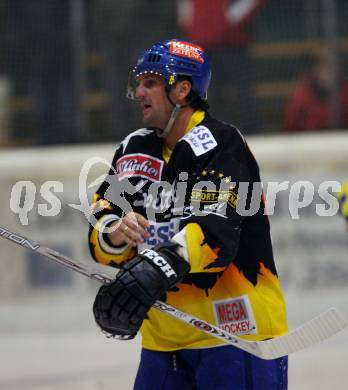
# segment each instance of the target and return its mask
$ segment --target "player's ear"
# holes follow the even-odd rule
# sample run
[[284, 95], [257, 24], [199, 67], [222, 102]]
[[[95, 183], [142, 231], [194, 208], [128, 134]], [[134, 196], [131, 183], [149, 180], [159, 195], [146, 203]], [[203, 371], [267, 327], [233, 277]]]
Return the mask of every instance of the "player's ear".
[[183, 81], [179, 81], [176, 87], [177, 91], [177, 96], [180, 101], [185, 101], [190, 92], [192, 88], [192, 85], [190, 81], [188, 80], [181, 80]]

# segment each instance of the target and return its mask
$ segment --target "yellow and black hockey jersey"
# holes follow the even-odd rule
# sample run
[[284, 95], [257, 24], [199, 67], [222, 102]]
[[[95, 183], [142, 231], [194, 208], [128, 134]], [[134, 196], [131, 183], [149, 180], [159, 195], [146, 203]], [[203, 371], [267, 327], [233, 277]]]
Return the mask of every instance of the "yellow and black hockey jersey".
[[[258, 166], [243, 137], [236, 128], [197, 111], [193, 114], [185, 134], [177, 143], [173, 151], [168, 151], [153, 129], [140, 129], [132, 133], [123, 140], [115, 154], [109, 174], [94, 196], [94, 214], [98, 222], [90, 226], [89, 242], [92, 255], [98, 263], [119, 267], [136, 254], [136, 249], [130, 247], [116, 248], [112, 246], [104, 232], [104, 227], [131, 210], [141, 214], [150, 221], [150, 237], [145, 244], [150, 248], [179, 234], [185, 240], [191, 271], [180, 283], [163, 297], [167, 303], [230, 332], [252, 340], [261, 340], [287, 333], [287, 325], [285, 304], [273, 258], [269, 221], [264, 212], [265, 208], [261, 191]], [[143, 348], [165, 351], [187, 348], [197, 348], [221, 345], [220, 341], [152, 308], [141, 328]]]

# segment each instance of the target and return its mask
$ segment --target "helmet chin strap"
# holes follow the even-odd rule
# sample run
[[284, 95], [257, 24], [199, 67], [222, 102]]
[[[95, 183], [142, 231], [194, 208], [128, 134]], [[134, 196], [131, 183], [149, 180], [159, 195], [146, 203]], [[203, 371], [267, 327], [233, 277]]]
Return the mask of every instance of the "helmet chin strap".
[[161, 138], [165, 138], [169, 133], [180, 110], [181, 109], [187, 107], [192, 102], [187, 103], [183, 105], [175, 104], [171, 99], [169, 95], [170, 90], [166, 90], [166, 94], [169, 101], [172, 104], [173, 108], [171, 115], [165, 128], [163, 129], [157, 128], [156, 131], [157, 136]]
[[161, 138], [165, 138], [169, 133], [179, 112], [180, 110], [183, 106], [176, 104], [173, 109], [171, 115], [165, 128], [163, 129], [157, 128], [156, 131], [157, 136]]

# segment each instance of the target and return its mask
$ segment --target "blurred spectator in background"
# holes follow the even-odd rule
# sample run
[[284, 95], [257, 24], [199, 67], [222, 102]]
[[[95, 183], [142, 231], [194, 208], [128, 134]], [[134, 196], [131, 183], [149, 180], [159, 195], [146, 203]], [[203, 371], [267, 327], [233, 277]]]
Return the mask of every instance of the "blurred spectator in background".
[[102, 63], [102, 88], [107, 92], [106, 115], [107, 138], [113, 141], [116, 139], [121, 140], [129, 133], [129, 129], [135, 128], [140, 119], [138, 111], [125, 101], [129, 66], [142, 50], [154, 42], [167, 39], [168, 35], [175, 36], [177, 31], [176, 10], [176, 3], [170, 0], [134, 0], [130, 1], [100, 0], [93, 0], [91, 8], [94, 21], [95, 40], [94, 45]]
[[70, 0], [11, 0], [7, 6], [8, 38], [7, 43], [8, 49], [12, 54], [12, 63], [16, 68], [17, 73], [13, 75], [16, 83], [24, 83], [17, 92], [30, 95], [33, 102], [33, 111], [35, 132], [34, 137], [34, 143], [43, 145], [75, 142], [77, 133], [75, 101], [72, 75], [73, 71], [69, 8]]
[[130, 128], [133, 128], [134, 115], [132, 115], [132, 106], [125, 103], [128, 70], [130, 61], [130, 57], [133, 46], [129, 39], [131, 32], [134, 27], [135, 23], [136, 10], [138, 6], [139, 0], [117, 2], [113, 0], [94, 0], [92, 7], [93, 26], [95, 43], [94, 44], [96, 52], [101, 61], [100, 82], [100, 88], [106, 93], [105, 116], [105, 121], [106, 131], [104, 134], [107, 138], [113, 134], [115, 139], [119, 139], [123, 138], [129, 123]]
[[[298, 80], [295, 84], [292, 92], [289, 97], [284, 109], [283, 128], [287, 131], [308, 131], [329, 129], [330, 125], [331, 111], [330, 92], [334, 82], [334, 75], [330, 68], [328, 60], [323, 57], [312, 59], [312, 63], [310, 71]], [[339, 128], [348, 128], [348, 82], [341, 77], [338, 84], [340, 87], [337, 98], [339, 113]]]
[[228, 121], [233, 121], [236, 126], [242, 128], [245, 133], [254, 133], [260, 127], [256, 113], [256, 107], [252, 92], [254, 71], [250, 51], [250, 46], [254, 40], [252, 31], [256, 16], [267, 0], [178, 0], [178, 20], [185, 37], [206, 49], [212, 62], [212, 72], [215, 78], [209, 93], [213, 100], [212, 111], [215, 116], [223, 117]]

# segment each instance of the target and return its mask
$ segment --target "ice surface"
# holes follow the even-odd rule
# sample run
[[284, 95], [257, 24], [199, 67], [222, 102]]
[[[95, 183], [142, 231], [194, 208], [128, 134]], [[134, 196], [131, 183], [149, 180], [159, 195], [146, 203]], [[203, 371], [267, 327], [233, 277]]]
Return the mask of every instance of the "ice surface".
[[[131, 341], [118, 341], [105, 338], [98, 330], [93, 320], [91, 309], [93, 298], [93, 292], [75, 296], [68, 293], [51, 293], [41, 295], [31, 295], [9, 301], [0, 302], [0, 390], [7, 390], [121, 390], [131, 389], [139, 360], [140, 338]], [[319, 345], [293, 355], [290, 360], [289, 381], [291, 390], [340, 390], [346, 388], [346, 374], [348, 367], [348, 331], [346, 330]], [[327, 291], [320, 296], [299, 296], [289, 293], [287, 297], [291, 329], [331, 306], [336, 306], [343, 311], [347, 319], [346, 292], [341, 294]]]

